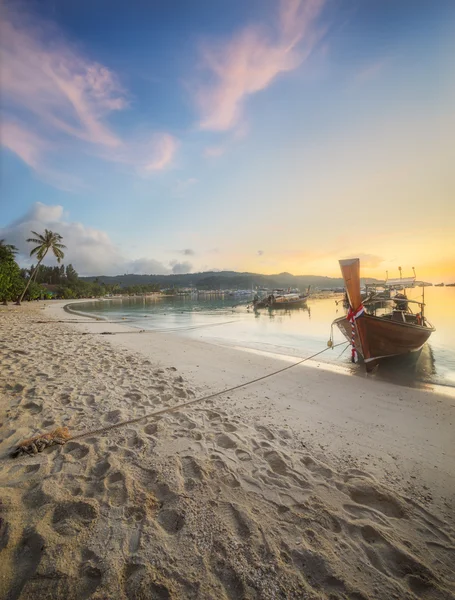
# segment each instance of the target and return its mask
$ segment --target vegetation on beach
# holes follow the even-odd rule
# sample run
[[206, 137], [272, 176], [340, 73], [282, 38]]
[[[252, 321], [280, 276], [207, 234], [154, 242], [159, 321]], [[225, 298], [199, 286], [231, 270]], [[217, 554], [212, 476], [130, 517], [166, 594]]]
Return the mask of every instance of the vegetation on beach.
[[96, 278], [93, 282], [81, 279], [72, 264], [52, 266], [43, 265], [42, 262], [49, 251], [53, 253], [59, 264], [64, 257], [62, 235], [45, 229], [43, 234], [32, 231], [34, 237], [27, 240], [37, 245], [30, 251], [30, 256], [36, 256], [38, 260], [37, 264], [30, 267], [21, 269], [16, 261], [17, 248], [0, 239], [0, 302], [5, 304], [9, 301], [16, 301], [19, 305], [24, 299], [30, 300], [57, 298], [69, 299], [78, 298], [97, 297], [119, 293], [140, 294], [160, 291], [160, 284], [152, 283], [122, 287], [119, 283], [107, 284]]
[[62, 236], [58, 233], [45, 229], [44, 234], [40, 234], [34, 231], [31, 232], [36, 236], [33, 238], [28, 238], [26, 242], [38, 244], [30, 251], [30, 257], [35, 255], [38, 259], [38, 263], [31, 273], [26, 283], [23, 292], [16, 303], [20, 304], [34, 278], [39, 267], [49, 251], [52, 251], [59, 264], [64, 257], [63, 248], [67, 248], [62, 243]]
[[5, 304], [9, 301], [17, 298], [21, 292], [24, 286], [22, 277], [21, 276], [21, 271], [15, 259], [17, 248], [12, 245], [4, 243], [4, 240], [0, 240], [0, 301]]

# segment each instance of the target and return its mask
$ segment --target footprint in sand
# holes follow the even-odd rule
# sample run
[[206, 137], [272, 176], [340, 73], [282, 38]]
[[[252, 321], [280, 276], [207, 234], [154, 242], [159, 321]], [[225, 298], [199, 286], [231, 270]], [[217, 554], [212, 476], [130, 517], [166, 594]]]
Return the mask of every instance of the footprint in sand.
[[253, 524], [250, 518], [242, 511], [240, 507], [232, 503], [227, 503], [225, 502], [220, 504], [219, 510], [223, 520], [227, 526], [228, 531], [235, 531], [240, 538], [244, 540], [252, 536], [253, 528]]
[[116, 410], [110, 411], [105, 415], [104, 420], [105, 421], [109, 423], [113, 423], [114, 424], [120, 422], [122, 418], [122, 414], [120, 410], [118, 409]]
[[229, 436], [225, 434], [221, 434], [216, 437], [216, 444], [222, 448], [227, 449], [232, 449], [237, 447], [237, 443]]
[[96, 464], [92, 469], [91, 473], [97, 478], [101, 478], [105, 476], [108, 471], [111, 467], [111, 465], [108, 460], [104, 459], [96, 463]]
[[83, 548], [81, 552], [81, 563], [79, 567], [79, 574], [78, 583], [79, 597], [84, 598], [90, 598], [96, 590], [101, 584], [103, 574], [100, 568], [101, 559], [96, 554], [88, 549]]
[[146, 511], [142, 507], [134, 506], [127, 506], [124, 510], [124, 515], [126, 519], [135, 522], [140, 522], [144, 520], [146, 516]]
[[378, 488], [370, 484], [362, 482], [348, 488], [348, 492], [351, 498], [355, 503], [367, 506], [376, 510], [390, 517], [401, 519], [407, 517], [406, 511], [404, 505], [396, 498], [389, 493]]
[[288, 468], [285, 462], [278, 452], [275, 451], [265, 452], [264, 457], [265, 459], [274, 473], [285, 476], [288, 475]]
[[251, 459], [251, 455], [247, 452], [243, 450], [239, 449], [235, 451], [235, 453], [238, 459], [243, 462], [252, 460]]
[[157, 581], [156, 572], [151, 572], [150, 568], [142, 564], [126, 563], [124, 570], [125, 591], [127, 598], [135, 599], [144, 598], [153, 598], [153, 600], [170, 600], [172, 597], [168, 587], [164, 583]]
[[75, 535], [90, 526], [98, 517], [98, 510], [95, 504], [80, 500], [82, 501], [67, 502], [58, 504], [54, 511], [52, 518], [52, 526], [60, 535], [69, 536]]
[[182, 473], [184, 480], [186, 489], [191, 489], [195, 486], [198, 481], [205, 479], [205, 473], [202, 468], [194, 458], [190, 456], [186, 456], [181, 459], [181, 467]]
[[87, 446], [76, 442], [68, 441], [63, 448], [63, 452], [72, 456], [75, 460], [80, 460], [87, 456], [90, 450], [91, 449]]
[[106, 484], [108, 499], [109, 503], [116, 507], [124, 505], [127, 499], [127, 492], [124, 475], [118, 471], [108, 475]]
[[370, 525], [365, 525], [360, 528], [360, 534], [364, 541], [363, 548], [372, 566], [381, 572], [387, 575], [392, 575], [398, 578], [405, 578], [412, 591], [421, 597], [421, 593], [435, 590], [433, 583], [435, 577], [432, 571], [411, 554], [400, 549], [392, 544], [379, 529], [376, 529]]
[[202, 410], [203, 414], [207, 417], [209, 421], [214, 421], [218, 420], [221, 421], [221, 414], [217, 412], [209, 410]]
[[331, 479], [333, 476], [333, 472], [330, 468], [326, 467], [309, 456], [301, 458], [301, 462], [305, 465], [305, 467], [315, 475], [319, 476], [324, 479]]
[[179, 532], [183, 528], [185, 521], [184, 515], [172, 509], [164, 509], [159, 512], [157, 516], [157, 520], [161, 526], [168, 534], [173, 535]]
[[275, 437], [271, 431], [267, 428], [264, 426], [260, 426], [258, 425], [254, 428], [270, 441], [275, 439]]
[[293, 550], [291, 554], [294, 565], [304, 573], [304, 577], [310, 585], [316, 589], [325, 588], [334, 592], [333, 597], [338, 598], [338, 593], [345, 597], [349, 597], [351, 600], [362, 597], [356, 593], [352, 593], [346, 594], [347, 590], [343, 581], [333, 573], [329, 560], [324, 555], [309, 549], [304, 549], [300, 550]]
[[144, 427], [144, 431], [147, 435], [154, 436], [157, 434], [158, 427], [157, 423], [152, 423]]
[[212, 562], [212, 570], [219, 580], [223, 587], [229, 600], [238, 600], [245, 597], [245, 587], [241, 578], [230, 565], [225, 562], [218, 559]]
[[32, 415], [41, 413], [43, 409], [43, 406], [34, 402], [27, 402], [29, 403], [23, 405], [23, 408], [29, 411]]
[[139, 391], [131, 391], [133, 392], [129, 392], [124, 395], [124, 398], [137, 402], [141, 400], [142, 395], [141, 394]]
[[14, 577], [10, 587], [9, 592], [6, 597], [11, 599], [19, 598], [24, 587], [29, 579], [33, 577], [40, 563], [45, 545], [44, 540], [37, 532], [32, 529], [26, 529], [18, 546], [15, 554]]
[[369, 507], [356, 504], [344, 504], [343, 509], [352, 517], [356, 519], [369, 519], [380, 525], [389, 526], [390, 522], [386, 518], [380, 514], [374, 509], [370, 509]]
[[225, 431], [231, 433], [237, 431], [237, 427], [234, 425], [230, 423], [223, 423], [223, 427]]
[[84, 398], [84, 404], [85, 402], [86, 406], [93, 407], [96, 405], [96, 399], [95, 395], [91, 394], [83, 394]]

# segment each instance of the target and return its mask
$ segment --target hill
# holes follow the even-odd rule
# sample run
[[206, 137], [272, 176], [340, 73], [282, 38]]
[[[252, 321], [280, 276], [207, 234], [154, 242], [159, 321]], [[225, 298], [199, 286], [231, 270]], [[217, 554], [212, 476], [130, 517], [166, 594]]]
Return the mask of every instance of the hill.
[[[312, 275], [305, 275], [295, 276], [286, 272], [272, 275], [268, 275], [246, 272], [224, 271], [210, 271], [206, 272], [175, 275], [146, 275], [128, 274], [113, 276], [81, 277], [82, 280], [126, 287], [136, 285], [157, 284], [164, 288], [177, 288], [194, 287], [200, 289], [214, 289], [218, 290], [229, 289], [251, 289], [252, 287], [281, 288], [294, 287], [302, 289], [310, 285], [315, 288], [323, 289], [328, 288], [344, 287], [343, 278], [336, 278]], [[373, 282], [378, 280], [368, 278], [363, 282]]]

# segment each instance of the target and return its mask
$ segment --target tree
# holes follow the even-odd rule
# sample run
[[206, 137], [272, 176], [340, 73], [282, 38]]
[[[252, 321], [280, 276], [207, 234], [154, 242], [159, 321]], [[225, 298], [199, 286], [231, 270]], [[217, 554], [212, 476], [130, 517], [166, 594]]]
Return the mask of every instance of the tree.
[[35, 268], [27, 282], [25, 288], [16, 304], [20, 304], [32, 280], [35, 273], [50, 249], [57, 259], [58, 264], [64, 257], [63, 248], [67, 248], [61, 242], [63, 237], [58, 233], [45, 229], [44, 234], [40, 234], [34, 231], [31, 232], [37, 237], [27, 239], [27, 242], [38, 244], [38, 245], [30, 251], [30, 256], [36, 255], [38, 262]]
[[78, 275], [72, 264], [69, 264], [66, 268], [66, 277], [69, 283], [73, 283], [77, 281], [78, 279]]
[[4, 240], [0, 240], [0, 301], [7, 305], [7, 301], [15, 298], [19, 294], [21, 289], [23, 286], [23, 281], [21, 277], [21, 271], [15, 260], [15, 256], [17, 249], [12, 245], [4, 243]]

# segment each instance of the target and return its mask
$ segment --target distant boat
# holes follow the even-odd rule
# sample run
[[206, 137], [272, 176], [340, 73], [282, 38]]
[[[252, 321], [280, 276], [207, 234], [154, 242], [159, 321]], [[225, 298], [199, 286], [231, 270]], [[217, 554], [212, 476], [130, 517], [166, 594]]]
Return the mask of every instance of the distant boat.
[[[348, 341], [352, 342], [352, 360], [355, 361], [357, 352], [363, 357], [367, 372], [372, 371], [381, 359], [416, 352], [421, 349], [435, 329], [424, 315], [425, 303], [407, 299], [406, 296], [397, 298], [395, 302], [395, 307], [389, 312], [380, 316], [368, 314], [363, 306], [360, 288], [360, 259], [349, 259], [339, 261], [346, 288], [349, 305], [349, 314], [334, 321]], [[418, 305], [420, 311], [414, 314], [409, 307], [409, 303]], [[390, 280], [390, 287], [397, 287], [398, 281]], [[417, 285], [414, 278], [413, 285]], [[406, 281], [406, 285], [411, 282]]]
[[256, 297], [253, 303], [254, 308], [262, 308], [266, 307], [271, 309], [294, 308], [304, 307], [306, 304], [309, 297], [310, 286], [306, 293], [302, 294], [298, 291], [286, 291], [283, 289], [275, 290], [267, 297], [260, 299]]

